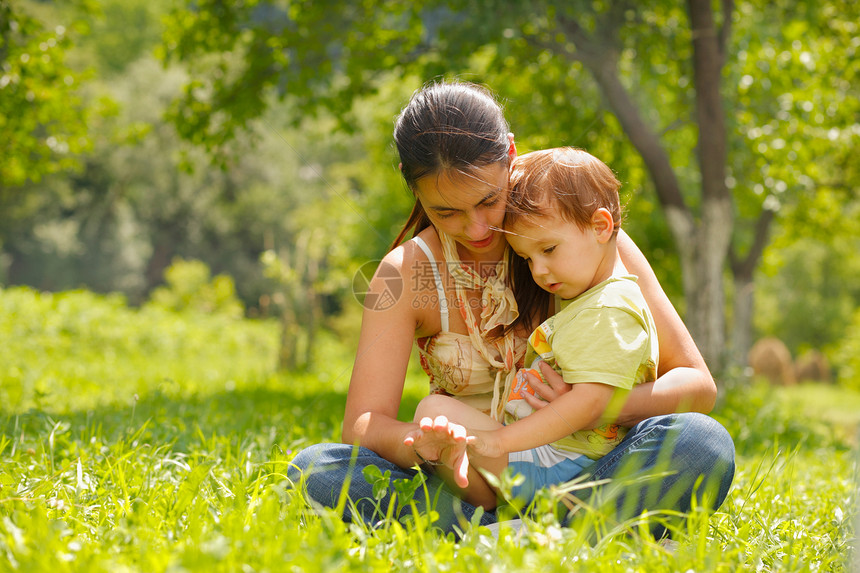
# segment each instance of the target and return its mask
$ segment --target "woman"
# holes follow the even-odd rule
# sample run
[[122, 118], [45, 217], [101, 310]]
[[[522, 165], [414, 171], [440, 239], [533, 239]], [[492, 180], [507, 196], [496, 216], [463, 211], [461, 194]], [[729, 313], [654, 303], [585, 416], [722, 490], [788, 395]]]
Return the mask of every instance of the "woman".
[[[500, 107], [489, 92], [472, 84], [439, 82], [417, 92], [398, 118], [394, 133], [404, 178], [417, 199], [411, 215], [380, 267], [387, 269], [384, 277], [378, 272], [369, 285], [372, 296], [384, 293], [394, 270], [402, 280], [402, 294], [388, 304], [365, 308], [357, 354], [348, 393], [341, 444], [319, 444], [297, 454], [291, 478], [298, 480], [300, 469], [310, 498], [323, 506], [336, 507], [344, 487], [353, 504], [345, 504], [343, 519], [376, 522], [388, 510], [389, 496], [376, 502], [362, 472], [370, 464], [391, 472], [391, 480], [413, 478], [418, 464], [431, 465], [439, 459], [441, 452], [426, 439], [418, 449], [404, 445], [404, 437], [418, 425], [396, 420], [412, 345], [415, 338], [432, 392], [449, 394], [498, 418], [523, 356], [526, 338], [536, 323], [502, 334], [518, 315], [513, 294], [507, 286], [506, 240], [500, 230], [505, 210], [510, 162], [516, 157], [516, 146]], [[639, 277], [639, 284], [654, 316], [659, 336], [659, 379], [632, 390], [618, 422], [631, 428], [623, 443], [590, 468], [593, 480], [616, 477], [623, 468], [654, 469], [660, 451], [670, 451], [671, 475], [661, 477], [651, 498], [642, 491], [618, 501], [619, 518], [638, 515], [645, 509], [689, 510], [693, 497], [708, 494], [707, 503], [715, 508], [722, 504], [734, 472], [734, 447], [725, 429], [706, 415], [715, 402], [716, 387], [700, 353], [639, 249], [625, 233], [618, 235], [618, 251], [629, 272]], [[419, 489], [414, 502], [420, 511], [427, 509], [429, 497], [439, 515], [436, 525], [449, 532], [476, 512], [431, 474], [428, 479], [429, 496]], [[550, 403], [567, 386], [549, 367], [542, 372], [550, 384], [535, 389]], [[496, 522], [493, 513], [482, 514], [481, 524]], [[700, 476], [706, 476], [705, 488], [695, 486]], [[411, 230], [416, 237], [399, 245]]]

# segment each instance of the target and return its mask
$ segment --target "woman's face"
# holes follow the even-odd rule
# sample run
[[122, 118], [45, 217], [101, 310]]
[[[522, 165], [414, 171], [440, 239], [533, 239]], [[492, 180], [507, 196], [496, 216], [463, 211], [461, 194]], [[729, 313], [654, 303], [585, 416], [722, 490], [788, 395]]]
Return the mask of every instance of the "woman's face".
[[505, 239], [502, 232], [493, 229], [501, 228], [505, 212], [508, 190], [509, 169], [507, 163], [495, 163], [467, 172], [444, 172], [423, 177], [416, 182], [416, 194], [432, 224], [439, 230], [445, 232], [469, 251], [476, 254], [492, 253], [496, 249], [504, 249]]

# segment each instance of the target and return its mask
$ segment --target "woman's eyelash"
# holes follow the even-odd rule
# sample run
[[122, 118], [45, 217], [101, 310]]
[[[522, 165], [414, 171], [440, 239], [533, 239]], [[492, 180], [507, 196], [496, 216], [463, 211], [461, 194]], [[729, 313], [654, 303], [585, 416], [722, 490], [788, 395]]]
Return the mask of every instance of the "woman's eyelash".
[[554, 250], [557, 247], [555, 246], [550, 246], [552, 247], [548, 247], [543, 250], [544, 254], [551, 254]]

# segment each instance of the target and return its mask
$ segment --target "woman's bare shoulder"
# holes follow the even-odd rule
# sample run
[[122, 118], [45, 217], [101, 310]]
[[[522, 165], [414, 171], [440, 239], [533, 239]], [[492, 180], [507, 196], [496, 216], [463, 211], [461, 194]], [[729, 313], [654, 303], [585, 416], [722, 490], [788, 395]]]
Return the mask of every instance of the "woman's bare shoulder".
[[[432, 274], [428, 256], [416, 240], [408, 240], [393, 249], [383, 258], [384, 262], [399, 270], [404, 277], [418, 275], [425, 276], [428, 271]], [[442, 254], [441, 243], [435, 229], [430, 227], [418, 234], [433, 255], [433, 259], [438, 265], [442, 260]]]
[[[440, 329], [435, 273], [426, 253], [415, 240], [407, 240], [386, 254], [377, 270], [377, 281], [382, 273], [399, 277], [402, 302], [408, 306], [408, 311], [414, 316], [416, 325], [415, 336], [421, 337], [435, 334]], [[441, 257], [441, 244], [435, 230], [431, 228], [423, 230], [419, 235], [429, 248], [437, 265]]]

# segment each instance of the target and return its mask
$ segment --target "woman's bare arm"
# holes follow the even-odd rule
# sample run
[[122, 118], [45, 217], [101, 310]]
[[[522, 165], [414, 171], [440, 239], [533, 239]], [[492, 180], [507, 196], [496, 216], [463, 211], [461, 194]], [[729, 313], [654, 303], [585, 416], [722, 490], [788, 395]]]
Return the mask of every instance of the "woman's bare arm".
[[655, 382], [637, 385], [631, 393], [619, 419], [619, 423], [629, 426], [652, 416], [685, 411], [708, 413], [714, 406], [717, 390], [716, 385], [704, 360], [685, 325], [663, 290], [653, 270], [641, 251], [627, 234], [622, 231], [618, 235], [617, 245], [622, 261], [630, 273], [638, 276], [638, 283], [653, 315], [658, 335], [660, 359], [658, 367], [659, 377]]
[[[408, 275], [414, 271], [414, 250], [401, 247], [388, 254], [382, 262], [399, 271], [403, 281], [403, 291], [398, 301], [389, 308], [375, 309], [370, 305], [365, 306], [356, 357], [349, 387], [342, 430], [342, 442], [366, 447], [401, 467], [410, 467], [419, 461], [413, 449], [404, 445], [403, 440], [407, 433], [417, 428], [417, 424], [402, 422], [396, 419], [400, 404], [413, 341], [420, 324], [421, 314], [413, 303], [415, 295], [411, 287], [414, 283]], [[381, 293], [387, 288], [384, 280], [375, 275], [370, 284], [370, 296]]]

